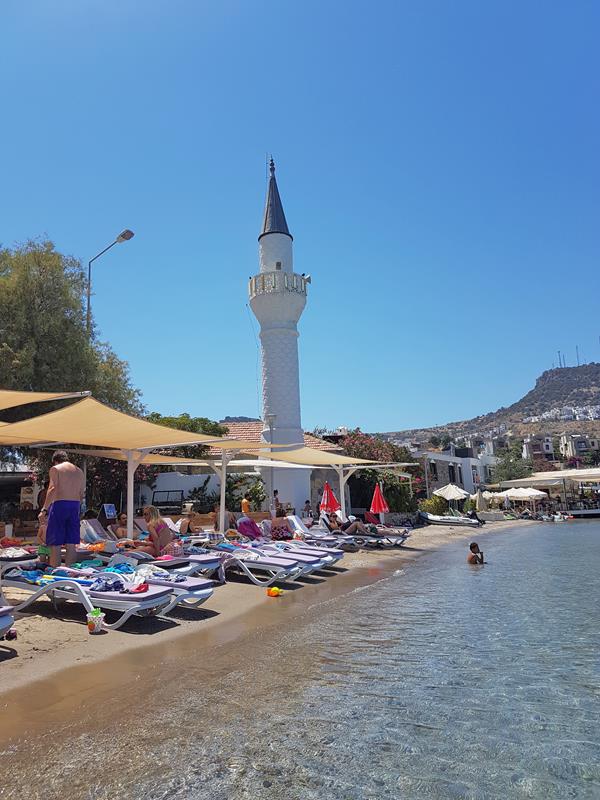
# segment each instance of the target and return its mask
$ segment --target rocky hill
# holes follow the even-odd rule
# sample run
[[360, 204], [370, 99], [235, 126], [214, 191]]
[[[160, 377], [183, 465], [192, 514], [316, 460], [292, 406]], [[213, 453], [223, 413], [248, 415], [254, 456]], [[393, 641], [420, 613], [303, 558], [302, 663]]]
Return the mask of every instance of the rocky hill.
[[571, 421], [556, 419], [548, 419], [525, 423], [525, 419], [538, 416], [557, 408], [600, 405], [600, 363], [591, 363], [576, 367], [565, 367], [545, 371], [538, 378], [533, 389], [511, 406], [465, 421], [453, 422], [437, 427], [382, 433], [385, 438], [401, 440], [411, 438], [418, 440], [428, 439], [432, 435], [440, 436], [446, 433], [455, 438], [494, 432], [503, 427], [511, 430], [516, 435], [541, 432], [556, 433], [566, 430], [592, 434], [600, 434], [600, 420], [583, 420]]

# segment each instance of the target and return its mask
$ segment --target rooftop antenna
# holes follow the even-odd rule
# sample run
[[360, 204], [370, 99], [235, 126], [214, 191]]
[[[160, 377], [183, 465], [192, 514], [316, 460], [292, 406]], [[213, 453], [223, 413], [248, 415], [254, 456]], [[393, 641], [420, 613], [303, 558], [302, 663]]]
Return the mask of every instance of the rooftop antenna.
[[562, 366], [561, 359], [560, 349], [559, 351], [558, 349], [558, 363], [559, 369]]
[[576, 345], [576, 352], [577, 366], [580, 366], [580, 361], [579, 354], [578, 345]]

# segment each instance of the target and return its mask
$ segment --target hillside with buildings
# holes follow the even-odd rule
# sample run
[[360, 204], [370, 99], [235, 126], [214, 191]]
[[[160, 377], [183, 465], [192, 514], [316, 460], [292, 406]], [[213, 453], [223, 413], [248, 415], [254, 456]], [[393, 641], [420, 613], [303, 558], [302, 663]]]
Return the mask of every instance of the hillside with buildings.
[[448, 436], [454, 440], [485, 438], [510, 434], [517, 437], [526, 437], [540, 434], [557, 435], [564, 432], [595, 436], [600, 434], [600, 363], [591, 363], [576, 367], [563, 367], [545, 371], [538, 377], [532, 390], [512, 405], [469, 420], [454, 422], [435, 427], [382, 433], [383, 437], [402, 445], [408, 441], [426, 442], [431, 438]]

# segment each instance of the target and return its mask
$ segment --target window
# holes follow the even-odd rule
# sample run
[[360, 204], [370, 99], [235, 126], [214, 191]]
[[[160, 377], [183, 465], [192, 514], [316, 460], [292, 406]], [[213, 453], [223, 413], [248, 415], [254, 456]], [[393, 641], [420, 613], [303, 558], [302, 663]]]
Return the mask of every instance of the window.
[[436, 481], [438, 480], [438, 473], [437, 466], [436, 462], [430, 462], [430, 473], [433, 480]]
[[459, 464], [458, 469], [458, 483], [462, 484], [463, 482], [463, 477], [462, 468]]
[[282, 266], [282, 262], [281, 261], [277, 261], [275, 265], [276, 269], [277, 270], [281, 270]]
[[450, 464], [448, 468], [449, 480], [450, 483], [456, 483], [456, 470], [454, 465]]

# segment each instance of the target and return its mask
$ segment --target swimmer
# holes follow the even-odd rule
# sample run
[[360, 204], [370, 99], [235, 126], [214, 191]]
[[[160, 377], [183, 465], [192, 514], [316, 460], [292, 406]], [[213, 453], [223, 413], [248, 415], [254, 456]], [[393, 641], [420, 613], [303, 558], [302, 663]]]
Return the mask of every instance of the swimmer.
[[478, 565], [484, 563], [484, 559], [483, 554], [480, 550], [478, 545], [476, 542], [472, 542], [469, 546], [469, 553], [467, 556], [467, 564]]

